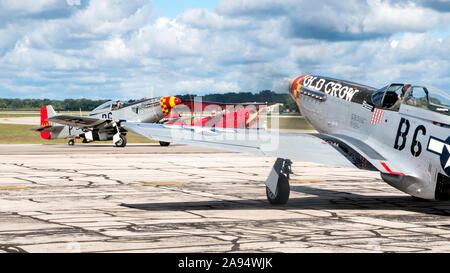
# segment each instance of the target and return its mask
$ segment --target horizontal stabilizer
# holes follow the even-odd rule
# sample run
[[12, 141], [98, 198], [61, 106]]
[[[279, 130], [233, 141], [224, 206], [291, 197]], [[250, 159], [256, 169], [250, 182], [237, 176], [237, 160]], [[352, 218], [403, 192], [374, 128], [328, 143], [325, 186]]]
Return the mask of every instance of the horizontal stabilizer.
[[50, 125], [48, 126], [39, 126], [33, 127], [29, 130], [40, 132], [50, 132], [48, 133], [57, 132], [61, 132], [61, 130], [65, 127], [63, 126], [54, 126]]
[[37, 127], [33, 127], [29, 130], [33, 131], [42, 132], [47, 132], [44, 130], [49, 129], [52, 127], [50, 126], [35, 126]]

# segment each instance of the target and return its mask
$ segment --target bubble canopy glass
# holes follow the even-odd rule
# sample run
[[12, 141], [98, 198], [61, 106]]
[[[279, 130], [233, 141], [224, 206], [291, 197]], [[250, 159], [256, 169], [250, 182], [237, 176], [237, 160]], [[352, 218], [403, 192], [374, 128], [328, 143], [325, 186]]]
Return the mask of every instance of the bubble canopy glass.
[[393, 83], [377, 90], [372, 94], [372, 103], [377, 106], [384, 106], [387, 99], [393, 100], [391, 104], [394, 103], [398, 95], [403, 95], [402, 103], [418, 107], [440, 113], [450, 115], [450, 96], [449, 92], [444, 91], [436, 87], [424, 85], [412, 85], [407, 89], [405, 94], [401, 93], [405, 84], [399, 83]]

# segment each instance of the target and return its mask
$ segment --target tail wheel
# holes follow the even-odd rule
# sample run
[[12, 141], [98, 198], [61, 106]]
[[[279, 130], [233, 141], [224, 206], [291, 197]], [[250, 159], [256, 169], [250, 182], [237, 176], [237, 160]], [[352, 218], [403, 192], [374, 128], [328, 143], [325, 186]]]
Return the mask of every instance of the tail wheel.
[[120, 135], [120, 140], [118, 140], [115, 144], [116, 147], [125, 147], [127, 143], [127, 140], [125, 135]]
[[282, 205], [287, 203], [289, 199], [290, 192], [289, 179], [285, 174], [280, 173], [277, 184], [277, 188], [276, 193], [271, 192], [271, 191], [266, 185], [266, 193], [268, 201], [272, 204], [277, 205]]
[[73, 146], [75, 143], [74, 139], [70, 139], [68, 142], [68, 145]]
[[166, 147], [164, 146], [169, 146], [170, 144], [170, 142], [159, 141], [160, 145], [161, 146]]

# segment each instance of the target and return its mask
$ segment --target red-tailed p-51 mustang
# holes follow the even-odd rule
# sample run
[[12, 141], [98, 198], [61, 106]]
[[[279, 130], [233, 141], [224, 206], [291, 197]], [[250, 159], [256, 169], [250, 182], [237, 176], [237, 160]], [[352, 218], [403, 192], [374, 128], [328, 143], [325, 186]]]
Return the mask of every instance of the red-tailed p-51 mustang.
[[319, 133], [287, 133], [259, 130], [240, 130], [213, 128], [199, 130], [189, 126], [175, 126], [126, 122], [122, 125], [129, 130], [152, 139], [209, 147], [276, 157], [278, 157], [266, 181], [267, 199], [274, 204], [283, 204], [288, 201], [290, 189], [289, 179], [291, 160], [295, 160], [350, 167], [380, 172], [382, 179], [395, 188], [418, 198], [443, 200], [450, 198], [450, 138], [449, 134], [450, 122], [450, 94], [438, 89], [424, 86], [394, 83], [378, 89], [346, 81], [310, 75], [295, 78], [290, 84], [289, 91], [305, 118]]

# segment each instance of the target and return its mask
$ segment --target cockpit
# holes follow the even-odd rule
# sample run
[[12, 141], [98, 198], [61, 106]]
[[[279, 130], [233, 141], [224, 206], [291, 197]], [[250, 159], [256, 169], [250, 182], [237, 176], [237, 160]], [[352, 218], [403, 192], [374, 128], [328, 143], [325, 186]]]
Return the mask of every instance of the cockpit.
[[448, 115], [450, 115], [450, 94], [437, 88], [433, 87], [417, 86], [413, 86], [411, 90], [406, 94], [404, 101], [405, 104], [421, 108]]
[[395, 83], [384, 87], [374, 92], [372, 96], [372, 102], [377, 106], [384, 109], [389, 109], [400, 104], [407, 89], [411, 86], [397, 83]]
[[113, 101], [110, 101], [106, 102], [97, 107], [93, 110], [92, 109], [92, 113], [101, 111], [102, 110], [110, 110], [112, 106], [115, 102]]
[[404, 104], [436, 112], [443, 114], [450, 115], [450, 94], [437, 88], [429, 86], [404, 84], [397, 83], [393, 83], [374, 92], [372, 96], [372, 103], [376, 106], [383, 109], [395, 111], [399, 110], [401, 104]]

